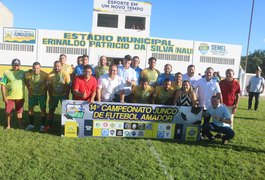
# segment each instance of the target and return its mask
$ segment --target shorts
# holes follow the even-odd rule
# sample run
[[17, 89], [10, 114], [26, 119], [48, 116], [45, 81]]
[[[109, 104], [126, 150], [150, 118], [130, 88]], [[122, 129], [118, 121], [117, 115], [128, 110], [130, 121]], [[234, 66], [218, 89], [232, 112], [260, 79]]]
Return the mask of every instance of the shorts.
[[49, 109], [54, 109], [58, 106], [59, 100], [62, 104], [62, 100], [68, 99], [66, 97], [66, 96], [54, 96], [50, 97], [49, 105]]
[[41, 109], [45, 109], [46, 108], [46, 104], [47, 96], [43, 95], [34, 95], [30, 97], [29, 98], [29, 108], [33, 108], [35, 105], [39, 105]]
[[5, 109], [6, 113], [11, 113], [13, 109], [14, 105], [15, 107], [15, 111], [19, 114], [23, 113], [23, 111], [24, 99], [15, 100], [11, 99], [12, 100], [8, 99], [6, 104], [4, 105], [6, 105]]

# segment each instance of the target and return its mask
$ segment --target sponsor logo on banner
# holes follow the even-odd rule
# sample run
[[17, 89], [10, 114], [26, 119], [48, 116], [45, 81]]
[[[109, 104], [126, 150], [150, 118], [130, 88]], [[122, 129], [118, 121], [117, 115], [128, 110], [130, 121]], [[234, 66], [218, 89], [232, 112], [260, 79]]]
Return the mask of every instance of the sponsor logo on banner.
[[135, 137], [137, 133], [135, 132], [137, 131], [133, 131], [131, 132], [132, 136], [134, 136]]
[[143, 123], [139, 123], [138, 125], [138, 129], [141, 130], [145, 130], [145, 124]]
[[83, 118], [84, 113], [84, 109], [82, 105], [78, 104], [68, 104], [66, 107], [66, 113], [70, 116], [74, 118]]
[[116, 130], [112, 129], [110, 130], [109, 131], [109, 135], [111, 136], [115, 136], [116, 134]]
[[198, 131], [198, 127], [187, 127], [186, 130], [186, 140], [191, 141], [196, 141], [197, 139]]
[[116, 123], [112, 122], [111, 121], [110, 126], [111, 128], [115, 128], [116, 127]]
[[116, 122], [116, 128], [119, 129], [123, 129], [123, 123], [121, 122]]
[[123, 136], [123, 130], [116, 130], [116, 136]]
[[109, 123], [107, 122], [103, 122], [102, 125], [103, 128], [108, 128], [109, 127]]
[[131, 125], [131, 129], [135, 129], [134, 130], [138, 129], [138, 123], [132, 123]]
[[144, 131], [138, 131], [138, 132], [137, 136], [142, 137], [144, 136]]
[[101, 128], [101, 123], [100, 122], [96, 122], [95, 124], [95, 128]]
[[92, 136], [93, 132], [92, 134], [93, 130], [93, 121], [91, 120], [84, 120], [84, 136]]
[[131, 136], [131, 132], [127, 130], [124, 131], [124, 136], [126, 137], [130, 137]]
[[109, 134], [109, 130], [107, 129], [102, 129], [102, 136], [108, 136]]
[[158, 130], [161, 131], [167, 130], [166, 129], [164, 124], [159, 124], [158, 126]]
[[124, 129], [131, 129], [131, 123], [124, 123]]
[[145, 125], [146, 130], [152, 130], [152, 125], [153, 124], [149, 123]]
[[166, 132], [168, 131], [164, 132], [164, 138], [171, 138], [171, 132]]
[[160, 138], [164, 138], [164, 132], [162, 131], [158, 131], [157, 133], [157, 137]]
[[172, 125], [166, 125], [166, 130], [170, 131], [172, 129]]

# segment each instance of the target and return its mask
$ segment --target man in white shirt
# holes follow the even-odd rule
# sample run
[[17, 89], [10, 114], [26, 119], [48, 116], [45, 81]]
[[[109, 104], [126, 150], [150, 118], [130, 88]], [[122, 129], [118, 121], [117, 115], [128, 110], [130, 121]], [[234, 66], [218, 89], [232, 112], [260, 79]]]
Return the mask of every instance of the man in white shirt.
[[120, 66], [118, 69], [118, 75], [121, 79], [120, 94], [120, 102], [130, 102], [130, 98], [129, 96], [131, 92], [132, 86], [135, 86], [137, 81], [136, 72], [135, 70], [130, 67], [132, 59], [133, 58], [129, 55], [126, 55], [124, 58], [123, 62], [123, 66]]
[[205, 72], [205, 78], [202, 78], [195, 82], [193, 87], [198, 89], [198, 97], [199, 105], [204, 108], [205, 111], [209, 106], [211, 106], [211, 97], [214, 95], [219, 96], [222, 103], [222, 97], [220, 88], [219, 83], [212, 79], [214, 70], [213, 69], [212, 67], [208, 67]]
[[201, 76], [197, 75], [195, 75], [195, 66], [193, 65], [189, 65], [187, 68], [187, 73], [183, 74], [182, 77], [183, 81], [186, 80], [190, 81], [190, 84], [193, 86], [194, 83], [200, 79], [201, 79]]
[[249, 84], [247, 87], [247, 91], [249, 92], [248, 106], [248, 110], [250, 110], [251, 109], [253, 97], [255, 97], [255, 101], [254, 110], [257, 111], [258, 109], [259, 102], [259, 98], [260, 94], [262, 94], [264, 90], [264, 79], [261, 75], [261, 68], [258, 66], [256, 70], [256, 76], [254, 76], [250, 79]]
[[112, 65], [111, 65], [109, 69], [109, 73], [103, 75], [99, 77], [98, 81], [97, 94], [97, 98], [99, 102], [110, 102], [114, 101], [115, 95], [117, 93], [119, 93], [119, 87], [121, 83], [121, 79], [120, 78], [117, 74], [118, 70], [118, 66], [114, 64]]

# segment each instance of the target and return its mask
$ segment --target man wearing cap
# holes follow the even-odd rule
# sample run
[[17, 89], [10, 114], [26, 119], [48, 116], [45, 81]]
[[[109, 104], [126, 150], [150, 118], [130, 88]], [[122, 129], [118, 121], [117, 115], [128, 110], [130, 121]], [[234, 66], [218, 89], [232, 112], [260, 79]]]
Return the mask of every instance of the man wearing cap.
[[[130, 102], [130, 100], [129, 96], [131, 92], [132, 86], [135, 86], [137, 81], [137, 79], [135, 70], [130, 67], [132, 59], [133, 58], [129, 55], [126, 55], [124, 58], [123, 62], [123, 66], [120, 66], [118, 70], [118, 76], [122, 77], [121, 78], [120, 92], [120, 102]], [[119, 99], [117, 96], [116, 94], [116, 99]]]
[[23, 70], [20, 70], [20, 66], [21, 64], [19, 59], [13, 59], [11, 65], [12, 65], [12, 69], [5, 72], [4, 71], [3, 77], [0, 83], [1, 84], [1, 88], [3, 100], [5, 104], [5, 108], [7, 124], [7, 129], [11, 128], [11, 116], [12, 110], [14, 106], [17, 113], [17, 117], [19, 125], [20, 128], [24, 128], [22, 122], [22, 117], [24, 101], [25, 89], [24, 77], [25, 73]]
[[249, 94], [248, 105], [248, 110], [250, 110], [252, 106], [252, 102], [254, 96], [255, 98], [255, 103], [254, 110], [257, 111], [258, 109], [259, 102], [259, 98], [260, 94], [262, 94], [264, 90], [264, 79], [261, 75], [261, 68], [258, 66], [256, 70], [256, 76], [254, 76], [250, 79], [249, 84], [247, 87], [247, 90]]

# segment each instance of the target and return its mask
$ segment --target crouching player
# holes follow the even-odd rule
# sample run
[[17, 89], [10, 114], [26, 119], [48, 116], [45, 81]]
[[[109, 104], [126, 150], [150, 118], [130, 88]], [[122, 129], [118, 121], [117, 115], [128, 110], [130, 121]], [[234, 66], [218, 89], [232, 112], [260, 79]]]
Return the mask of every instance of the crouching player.
[[211, 132], [212, 131], [216, 132], [221, 133], [223, 134], [222, 138], [223, 144], [227, 144], [229, 140], [233, 138], [235, 133], [234, 132], [230, 125], [231, 123], [231, 117], [229, 112], [225, 105], [222, 105], [220, 102], [220, 97], [216, 96], [212, 96], [211, 99], [211, 105], [208, 109], [207, 107], [206, 115], [207, 117], [211, 117], [214, 120], [211, 122], [205, 122], [202, 127], [202, 133], [206, 135], [209, 140], [213, 140], [214, 138]]

